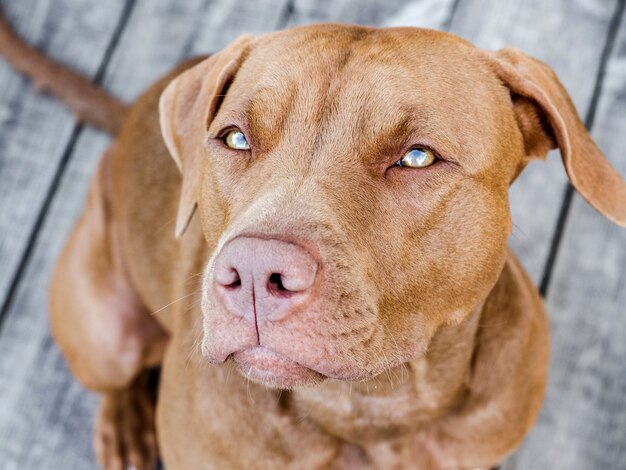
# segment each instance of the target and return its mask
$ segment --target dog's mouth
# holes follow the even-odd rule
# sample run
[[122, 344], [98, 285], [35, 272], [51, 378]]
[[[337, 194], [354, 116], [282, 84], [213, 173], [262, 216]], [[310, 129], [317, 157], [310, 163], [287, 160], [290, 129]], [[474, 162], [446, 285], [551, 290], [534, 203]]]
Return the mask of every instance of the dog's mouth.
[[262, 346], [258, 346], [234, 353], [232, 357], [238, 368], [244, 376], [254, 381], [273, 388], [290, 389], [298, 387], [313, 386], [323, 381], [326, 377], [320, 373], [289, 359], [282, 355]]

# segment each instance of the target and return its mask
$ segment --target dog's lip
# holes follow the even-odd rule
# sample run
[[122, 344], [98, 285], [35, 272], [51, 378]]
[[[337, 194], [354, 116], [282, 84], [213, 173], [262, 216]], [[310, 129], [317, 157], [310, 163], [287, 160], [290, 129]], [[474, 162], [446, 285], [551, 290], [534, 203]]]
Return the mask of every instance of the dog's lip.
[[279, 388], [292, 388], [305, 386], [309, 386], [317, 384], [326, 378], [324, 375], [263, 346], [256, 346], [251, 348], [236, 352], [232, 354], [232, 358], [242, 373], [247, 377], [254, 381], [267, 385]]

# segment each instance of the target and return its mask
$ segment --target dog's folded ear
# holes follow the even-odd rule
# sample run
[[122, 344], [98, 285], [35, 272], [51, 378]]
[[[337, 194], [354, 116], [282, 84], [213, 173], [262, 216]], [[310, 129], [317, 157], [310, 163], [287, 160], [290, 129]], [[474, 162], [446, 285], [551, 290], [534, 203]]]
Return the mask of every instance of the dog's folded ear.
[[558, 147], [570, 182], [588, 203], [610, 220], [622, 226], [626, 226], [626, 182], [609, 163], [592, 139], [578, 115], [569, 95], [552, 70], [545, 64], [528, 56], [517, 50], [509, 48], [487, 53], [489, 60], [500, 79], [510, 90], [515, 115], [524, 140], [525, 150], [527, 159], [544, 158], [550, 149]]
[[213, 55], [181, 74], [169, 84], [160, 97], [159, 107], [161, 132], [167, 147], [182, 174], [183, 179], [175, 232], [177, 239], [184, 233], [195, 211], [202, 180], [203, 161], [206, 157], [205, 142], [208, 126], [216, 114], [230, 84], [240, 66], [247, 56], [252, 38], [248, 36], [242, 36], [222, 51]]

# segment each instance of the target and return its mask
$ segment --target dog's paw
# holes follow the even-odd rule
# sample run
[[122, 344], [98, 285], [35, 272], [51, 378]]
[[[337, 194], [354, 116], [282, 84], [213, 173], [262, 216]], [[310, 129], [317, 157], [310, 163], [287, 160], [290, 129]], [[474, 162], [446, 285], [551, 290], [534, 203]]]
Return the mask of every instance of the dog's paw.
[[153, 470], [157, 467], [158, 454], [155, 425], [155, 402], [147, 385], [147, 381], [142, 378], [134, 382], [129, 388], [104, 394], [96, 418], [94, 432], [94, 448], [97, 459], [101, 467], [106, 470], [125, 470], [131, 468], [138, 470]]

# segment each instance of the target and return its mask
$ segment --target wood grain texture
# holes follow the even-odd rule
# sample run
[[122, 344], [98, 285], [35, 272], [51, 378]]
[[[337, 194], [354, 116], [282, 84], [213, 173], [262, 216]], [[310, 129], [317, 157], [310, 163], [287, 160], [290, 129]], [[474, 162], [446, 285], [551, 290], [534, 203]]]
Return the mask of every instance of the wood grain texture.
[[441, 29], [445, 26], [450, 18], [454, 4], [454, 0], [388, 0], [384, 1], [376, 0], [365, 0], [357, 2], [353, 0], [294, 0], [293, 11], [288, 23], [290, 27], [306, 24], [324, 22], [335, 22], [379, 26], [414, 26]]
[[[490, 0], [460, 0], [450, 30], [480, 47], [491, 50], [507, 47], [516, 47], [545, 62], [553, 68], [570, 93], [580, 115], [584, 118], [588, 110], [595, 85], [602, 54], [607, 38], [607, 31], [617, 5], [617, 0], [582, 0], [573, 2], [568, 0], [516, 0], [512, 1]], [[514, 227], [511, 245], [536, 283], [540, 282], [557, 221], [566, 185], [566, 177], [558, 152], [551, 152], [546, 162], [532, 162], [511, 188], [511, 205]]]
[[[36, 92], [31, 82], [16, 72], [0, 57], [0, 180], [0, 259], [2, 263], [0, 270], [0, 305], [6, 296], [27, 246], [30, 235], [39, 213], [70, 140], [76, 124], [73, 116], [55, 99]], [[63, 0], [48, 1], [24, 0], [19, 2], [3, 0], [1, 4], [4, 14], [20, 34], [51, 57], [69, 65], [90, 77], [96, 73], [119, 20], [123, 5], [123, 1], [100, 2], [96, 0]]]
[[[515, 469], [592, 470], [626, 468], [626, 230], [611, 224], [586, 204], [582, 198], [575, 194], [561, 244], [547, 301], [552, 327], [553, 347], [548, 394], [539, 421], [514, 461]], [[593, 131], [593, 135], [607, 157], [622, 175], [626, 175], [626, 18], [622, 18], [616, 45], [609, 60]]]
[[184, 58], [195, 55], [212, 53], [219, 50], [242, 34], [259, 34], [277, 29], [287, 4], [287, 0], [239, 0], [227, 1], [187, 0], [183, 2], [172, 0], [139, 0], [136, 5], [128, 26], [123, 33], [116, 52], [113, 57], [105, 82], [115, 95], [129, 101], [133, 100], [152, 83]]
[[82, 134], [76, 147], [75, 158], [70, 163], [56, 198], [51, 207], [37, 244], [16, 294], [0, 337], [0, 442], [0, 467], [4, 469], [68, 468], [75, 469], [93, 468], [91, 445], [91, 427], [97, 401], [95, 396], [85, 391], [70, 375], [65, 362], [48, 334], [47, 299], [48, 281], [53, 261], [62, 245], [64, 237], [82, 206], [88, 179], [108, 139], [96, 131], [88, 130]]

